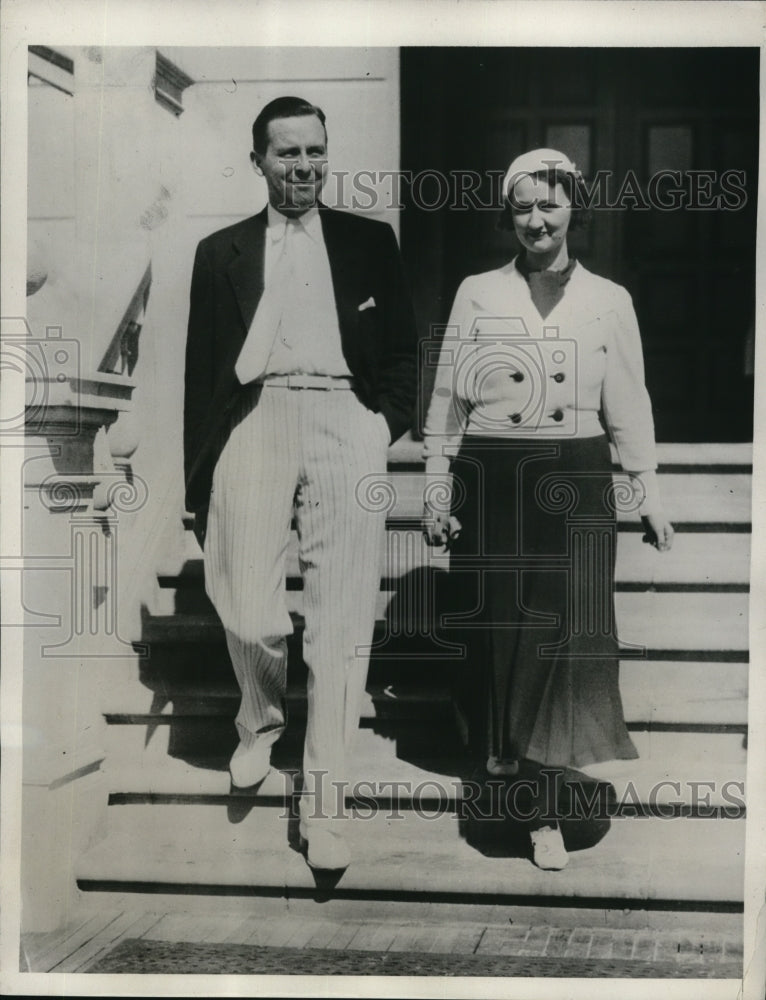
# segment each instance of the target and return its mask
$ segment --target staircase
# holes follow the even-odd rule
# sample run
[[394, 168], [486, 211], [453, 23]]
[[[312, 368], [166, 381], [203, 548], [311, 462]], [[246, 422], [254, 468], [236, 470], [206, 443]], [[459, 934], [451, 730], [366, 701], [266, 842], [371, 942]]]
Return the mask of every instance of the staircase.
[[184, 554], [158, 568], [157, 600], [146, 612], [141, 639], [151, 655], [116, 669], [104, 713], [107, 724], [108, 831], [105, 838], [79, 860], [78, 886], [89, 901], [134, 899], [143, 894], [203, 899], [206, 913], [244, 896], [255, 913], [324, 906], [323, 914], [411, 915], [414, 920], [520, 918], [528, 923], [648, 926], [664, 922], [740, 934], [743, 893], [751, 448], [747, 445], [664, 445], [659, 448], [663, 501], [677, 532], [673, 552], [661, 555], [642, 541], [641, 526], [634, 514], [620, 519], [617, 608], [620, 640], [648, 646], [647, 658], [622, 661], [621, 682], [626, 718], [641, 759], [601, 766], [618, 793], [611, 831], [597, 846], [574, 853], [566, 870], [547, 874], [493, 837], [478, 845], [470, 842], [460, 807], [463, 783], [470, 773], [450, 692], [450, 671], [460, 667], [453, 651], [423, 624], [428, 596], [443, 578], [444, 564], [423, 546], [419, 525], [423, 471], [419, 444], [405, 439], [390, 450], [390, 474], [396, 487], [383, 564], [377, 635], [388, 637], [374, 650], [352, 771], [360, 783], [347, 833], [354, 861], [342, 876], [311, 872], [297, 848], [297, 823], [289, 794], [300, 763], [305, 713], [305, 669], [300, 656], [301, 591], [295, 552], [288, 568], [288, 594], [298, 629], [290, 641], [288, 730], [273, 752], [274, 769], [255, 794], [232, 793], [226, 765], [237, 741], [233, 721], [239, 697], [220, 626], [204, 594], [201, 553], [189, 529]]

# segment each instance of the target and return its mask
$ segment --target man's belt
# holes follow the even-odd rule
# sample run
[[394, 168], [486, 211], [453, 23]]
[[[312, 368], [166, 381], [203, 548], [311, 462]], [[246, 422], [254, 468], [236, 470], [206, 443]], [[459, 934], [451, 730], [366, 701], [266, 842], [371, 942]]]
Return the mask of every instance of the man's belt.
[[350, 390], [354, 388], [355, 382], [353, 378], [349, 376], [314, 375], [306, 374], [290, 374], [276, 375], [265, 375], [260, 381], [265, 388], [286, 388], [292, 390], [319, 390], [326, 391], [339, 389]]

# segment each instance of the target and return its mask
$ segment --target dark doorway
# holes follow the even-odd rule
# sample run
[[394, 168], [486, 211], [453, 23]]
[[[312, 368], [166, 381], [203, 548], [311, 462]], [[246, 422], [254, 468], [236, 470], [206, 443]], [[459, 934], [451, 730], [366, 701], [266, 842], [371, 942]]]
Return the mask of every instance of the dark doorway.
[[[419, 181], [403, 185], [402, 240], [424, 337], [447, 318], [456, 287], [464, 276], [499, 266], [516, 254], [515, 238], [495, 230], [501, 177], [513, 157], [526, 149], [550, 145], [571, 155], [591, 183], [595, 201], [590, 231], [572, 236], [571, 250], [587, 267], [626, 286], [632, 295], [642, 330], [648, 385], [654, 404], [657, 438], [661, 441], [744, 441], [752, 437], [753, 387], [752, 366], [755, 308], [755, 253], [759, 104], [759, 49], [662, 49], [410, 48], [402, 50], [402, 168]], [[449, 179], [449, 187], [436, 179], [437, 173]]]

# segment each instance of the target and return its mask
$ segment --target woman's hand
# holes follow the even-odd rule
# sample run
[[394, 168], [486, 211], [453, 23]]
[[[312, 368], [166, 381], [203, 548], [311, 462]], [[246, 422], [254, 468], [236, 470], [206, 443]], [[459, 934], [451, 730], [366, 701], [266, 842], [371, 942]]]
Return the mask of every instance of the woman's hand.
[[459, 534], [462, 526], [456, 517], [435, 511], [429, 504], [425, 502], [423, 513], [423, 533], [427, 544], [432, 547], [450, 547], [451, 543]]
[[646, 533], [642, 539], [655, 547], [661, 552], [669, 551], [672, 546], [674, 534], [674, 529], [668, 520], [661, 514], [650, 514], [641, 517], [641, 519]]

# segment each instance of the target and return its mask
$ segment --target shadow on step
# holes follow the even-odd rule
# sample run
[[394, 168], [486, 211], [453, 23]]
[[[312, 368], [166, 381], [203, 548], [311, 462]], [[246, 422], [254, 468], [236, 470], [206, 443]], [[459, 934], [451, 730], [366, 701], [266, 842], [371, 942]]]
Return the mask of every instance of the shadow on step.
[[517, 775], [505, 778], [487, 777], [483, 768], [477, 769], [463, 786], [463, 796], [457, 807], [463, 833], [468, 843], [487, 857], [528, 857], [530, 852], [529, 831], [554, 819], [558, 822], [568, 853], [594, 847], [607, 835], [616, 803], [616, 791], [611, 783], [594, 779], [572, 768], [549, 768], [530, 761], [522, 761]]
[[[471, 667], [456, 628], [444, 627], [443, 617], [451, 605], [445, 572], [421, 567], [397, 578], [383, 620], [378, 622], [371, 651], [367, 703], [360, 722], [360, 761], [365, 761], [365, 778], [379, 787], [394, 777], [412, 777], [411, 785], [432, 785], [431, 799], [426, 789], [416, 803], [425, 809], [435, 806], [457, 817], [459, 834], [483, 854], [524, 857], [528, 854], [529, 837], [526, 825], [507, 817], [486, 819], [486, 788], [478, 792], [471, 785], [473, 766], [465, 747], [466, 734], [455, 711], [453, 694], [470, 680]], [[161, 740], [168, 756], [203, 770], [225, 772], [238, 740], [233, 720], [239, 704], [239, 693], [221, 630], [208, 629], [192, 637], [171, 633], [158, 641], [148, 615], [146, 636], [152, 635], [150, 658], [139, 660], [140, 682], [153, 693], [151, 711], [142, 719], [124, 720], [144, 723], [144, 747]], [[299, 775], [305, 729], [305, 686], [307, 669], [302, 657], [302, 634], [299, 628], [288, 640], [288, 688], [290, 692], [287, 729], [271, 754], [275, 770]], [[262, 789], [219, 792], [206, 797], [225, 802], [230, 823], [241, 823], [256, 807], [286, 805], [292, 810], [297, 800], [288, 782], [273, 774]], [[564, 823], [563, 831], [569, 850], [592, 846], [607, 833], [609, 819], [595, 821], [576, 819]], [[290, 845], [298, 851], [297, 819], [291, 813], [287, 832]], [[459, 602], [466, 607], [464, 591]], [[385, 794], [378, 793], [383, 807]], [[403, 807], [412, 810], [412, 800]]]
[[[431, 689], [449, 693], [441, 713], [424, 710], [413, 729], [377, 716], [371, 724], [375, 732], [396, 741], [396, 757], [428, 772], [455, 789], [454, 809], [462, 838], [486, 856], [529, 857], [530, 815], [537, 810], [545, 816], [557, 816], [568, 852], [591, 848], [608, 833], [617, 798], [611, 783], [595, 780], [572, 768], [550, 770], [530, 761], [522, 761], [518, 776], [506, 779], [488, 779], [483, 767], [475, 768], [477, 753], [470, 729], [485, 714], [481, 701], [480, 665], [471, 662], [466, 623], [476, 624], [481, 598], [478, 574], [451, 574], [425, 566], [399, 577], [371, 655], [370, 673], [380, 681], [385, 680], [393, 692], [406, 691], [408, 679], [423, 673], [431, 680]], [[547, 788], [545, 804], [531, 798], [530, 787]]]

